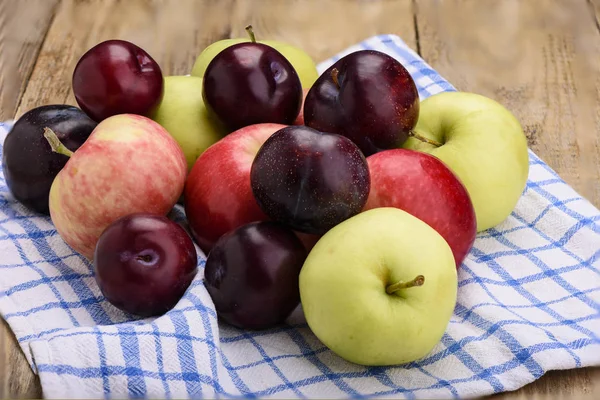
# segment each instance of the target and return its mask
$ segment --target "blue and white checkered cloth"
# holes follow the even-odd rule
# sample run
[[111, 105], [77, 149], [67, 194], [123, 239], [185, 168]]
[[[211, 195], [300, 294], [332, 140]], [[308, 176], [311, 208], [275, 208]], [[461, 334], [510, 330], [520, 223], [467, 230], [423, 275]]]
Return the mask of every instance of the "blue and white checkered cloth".
[[[14, 200], [0, 174], [0, 312], [10, 325], [35, 372], [39, 374], [45, 398], [132, 397], [223, 397], [240, 396], [288, 398], [293, 397], [472, 397], [516, 389], [542, 376], [546, 371], [600, 365], [600, 211], [576, 193], [540, 159], [531, 153], [529, 183], [513, 214], [499, 226], [479, 234], [473, 248], [459, 271], [458, 305], [442, 340], [429, 355], [420, 361], [397, 367], [368, 368], [347, 363], [328, 350], [310, 331], [298, 310], [284, 327], [260, 332], [247, 332], [218, 324], [214, 307], [199, 275], [176, 308], [158, 319], [135, 320], [115, 309], [103, 298], [96, 285], [90, 266], [61, 240], [49, 219], [34, 215]], [[455, 89], [396, 36], [384, 35], [369, 39], [318, 65], [320, 72], [344, 54], [360, 49], [378, 49], [398, 58], [408, 69], [417, 83], [421, 97]], [[182, 220], [183, 212], [179, 207], [172, 216]], [[0, 128], [1, 143], [9, 125]], [[204, 256], [200, 253], [200, 272], [204, 264]]]

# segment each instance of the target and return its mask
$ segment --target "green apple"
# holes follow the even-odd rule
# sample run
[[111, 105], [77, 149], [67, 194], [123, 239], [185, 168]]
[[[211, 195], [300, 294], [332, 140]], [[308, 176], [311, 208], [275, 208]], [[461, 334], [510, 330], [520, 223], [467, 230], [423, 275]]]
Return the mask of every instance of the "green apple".
[[[270, 40], [258, 40], [257, 42], [271, 46], [281, 53], [292, 65], [296, 71], [300, 79], [303, 88], [310, 88], [319, 76], [315, 63], [307, 53], [295, 46], [278, 41]], [[224, 39], [213, 43], [204, 49], [197, 58], [191, 72], [192, 76], [202, 77], [210, 61], [219, 53], [226, 48], [234, 44], [251, 41], [250, 39], [238, 38], [233, 39]]]
[[514, 209], [525, 188], [529, 171], [529, 157], [526, 137], [519, 122], [511, 112], [498, 102], [481, 95], [465, 92], [442, 92], [421, 101], [419, 120], [414, 130], [416, 137], [409, 137], [402, 147], [429, 153], [444, 161], [464, 184], [470, 196], [475, 210], [478, 232], [494, 227], [505, 220]]
[[185, 155], [189, 172], [198, 157], [210, 146], [222, 138], [226, 132], [220, 123], [206, 111], [202, 96], [202, 78], [189, 76], [166, 76], [164, 80], [164, 96], [159, 106], [151, 118], [161, 125], [174, 137], [181, 147]]
[[337, 225], [321, 237], [309, 254], [301, 270], [299, 281], [302, 308], [309, 327], [319, 340], [343, 359], [360, 365], [379, 366], [402, 364], [423, 358], [438, 344], [446, 329], [456, 304], [457, 290], [457, 274], [453, 255], [447, 242], [432, 228], [423, 221], [400, 209], [385, 207], [362, 212]]

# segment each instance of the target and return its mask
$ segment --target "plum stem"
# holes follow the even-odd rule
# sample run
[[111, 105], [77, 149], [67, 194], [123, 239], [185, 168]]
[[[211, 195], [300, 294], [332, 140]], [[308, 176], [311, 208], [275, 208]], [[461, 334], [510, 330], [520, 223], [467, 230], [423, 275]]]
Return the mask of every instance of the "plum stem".
[[338, 76], [339, 72], [337, 68], [333, 68], [331, 72], [331, 77], [334, 83], [338, 89], [340, 89], [340, 85], [339, 83]]
[[413, 279], [413, 280], [405, 282], [406, 281], [400, 281], [392, 284], [386, 287], [386, 292], [387, 294], [391, 294], [399, 290], [418, 286], [422, 286], [424, 283], [425, 279], [423, 275], [418, 275], [418, 276]]
[[256, 43], [256, 40], [255, 35], [253, 31], [252, 25], [247, 25], [245, 29], [247, 32], [252, 42], [252, 43]]
[[418, 133], [414, 130], [410, 130], [408, 135], [409, 137], [413, 137], [421, 141], [432, 145], [438, 147], [442, 146], [442, 143], [436, 141], [432, 139], [427, 138]]
[[60, 140], [54, 132], [50, 128], [46, 127], [44, 129], [44, 136], [50, 145], [52, 151], [70, 157], [73, 155], [73, 152], [66, 147]]

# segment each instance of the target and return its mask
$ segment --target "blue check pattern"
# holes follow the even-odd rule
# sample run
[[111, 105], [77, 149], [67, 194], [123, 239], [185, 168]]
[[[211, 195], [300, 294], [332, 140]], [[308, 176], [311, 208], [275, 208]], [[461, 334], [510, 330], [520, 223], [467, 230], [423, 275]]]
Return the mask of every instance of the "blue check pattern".
[[[349, 364], [332, 353], [313, 335], [303, 319], [301, 309], [295, 312], [284, 327], [259, 332], [241, 331], [218, 323], [216, 313], [201, 279], [205, 257], [200, 253], [200, 273], [176, 308], [160, 318], [140, 320], [116, 310], [102, 296], [95, 283], [91, 266], [60, 239], [49, 218], [34, 215], [14, 200], [0, 174], [0, 311], [9, 324], [35, 372], [40, 376], [45, 398], [97, 397], [162, 397], [166, 398], [229, 397], [403, 397], [407, 398], [472, 397], [517, 389], [551, 370], [600, 365], [600, 212], [565, 183], [553, 170], [531, 152], [529, 182], [515, 210], [505, 222], [478, 235], [474, 247], [459, 270], [459, 289], [456, 310], [440, 343], [424, 359], [403, 366], [370, 368]], [[405, 65], [417, 83], [421, 98], [455, 89], [396, 36], [384, 35], [370, 38], [319, 65], [320, 72], [344, 54], [361, 49], [377, 49], [396, 57]], [[182, 208], [176, 208], [170, 216], [185, 224]], [[0, 126], [0, 144], [11, 124]]]

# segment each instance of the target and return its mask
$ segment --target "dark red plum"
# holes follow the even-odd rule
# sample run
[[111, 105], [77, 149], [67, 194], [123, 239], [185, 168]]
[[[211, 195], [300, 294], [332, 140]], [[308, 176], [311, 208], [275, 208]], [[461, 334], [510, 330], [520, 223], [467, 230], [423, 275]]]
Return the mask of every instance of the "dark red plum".
[[251, 169], [251, 186], [253, 194], [260, 208], [272, 219], [285, 224], [298, 231], [310, 234], [321, 235], [339, 223], [359, 213], [367, 201], [370, 189], [370, 176], [367, 162], [359, 148], [349, 139], [341, 135], [322, 132], [303, 126], [289, 126], [277, 131], [263, 143], [254, 160]]
[[122, 40], [109, 40], [100, 43], [87, 51], [79, 60], [74, 70], [72, 80], [72, 87], [78, 105], [93, 119], [99, 122], [113, 115], [128, 113], [148, 116], [152, 114], [162, 99], [164, 88], [164, 82], [162, 72], [158, 64], [145, 50], [130, 42]]
[[161, 315], [173, 308], [185, 293], [197, 273], [197, 255], [192, 239], [180, 225], [165, 216], [150, 214], [137, 213], [120, 218], [107, 227], [100, 237], [95, 249], [94, 262], [95, 278], [101, 291], [107, 300], [116, 307], [131, 314], [146, 317]]
[[203, 78], [203, 97], [207, 110], [222, 122], [230, 132], [246, 126], [261, 123], [278, 123], [288, 125], [292, 124], [298, 116], [303, 100], [302, 86], [296, 71], [289, 61], [279, 52], [271, 46], [254, 42], [246, 42], [233, 45], [220, 52], [208, 65]]
[[385, 53], [373, 50], [361, 50], [349, 54], [339, 60], [323, 72], [308, 92], [304, 105], [304, 115], [305, 125], [321, 131], [341, 134], [346, 136], [356, 143], [366, 156], [388, 149], [401, 147], [418, 120], [420, 105], [418, 91], [412, 77], [401, 63]]
[[272, 221], [260, 221], [244, 225], [222, 236], [208, 254], [204, 273], [206, 287], [215, 305], [216, 311], [220, 319], [233, 326], [243, 329], [259, 330], [274, 327], [282, 323], [300, 303], [299, 284], [299, 274], [307, 255], [307, 251], [294, 232], [282, 224]]
[[22, 115], [15, 123], [5, 138], [2, 155], [2, 166], [5, 179], [8, 187], [14, 198], [30, 209], [41, 214], [49, 215], [49, 193], [53, 180], [69, 159], [67, 156], [53, 152], [47, 140], [44, 136], [44, 128], [49, 128], [54, 131], [62, 143], [71, 151], [76, 151], [87, 139], [96, 126], [96, 122], [92, 120], [79, 108], [68, 105], [46, 105], [34, 108]]

